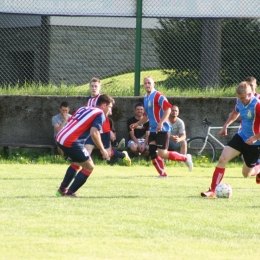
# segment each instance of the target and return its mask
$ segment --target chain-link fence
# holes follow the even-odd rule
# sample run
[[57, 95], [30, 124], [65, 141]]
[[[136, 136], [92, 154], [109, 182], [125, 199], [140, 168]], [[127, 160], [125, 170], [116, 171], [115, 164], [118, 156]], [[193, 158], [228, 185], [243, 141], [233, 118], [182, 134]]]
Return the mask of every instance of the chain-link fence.
[[[166, 0], [162, 1], [154, 0], [135, 1], [131, 0], [73, 0], [4, 0], [0, 7], [0, 84], [22, 84], [26, 81], [58, 84], [62, 82], [68, 85], [80, 85], [88, 83], [93, 76], [103, 78], [130, 72], [138, 73], [138, 60], [140, 55], [140, 70], [156, 70], [163, 71], [167, 76], [163, 83], [168, 87], [200, 87], [235, 84], [248, 76], [254, 76], [260, 80], [260, 0]], [[134, 75], [127, 84], [134, 86]], [[142, 29], [140, 35], [137, 28], [141, 24]], [[141, 43], [140, 54], [136, 50]], [[141, 9], [142, 17], [138, 16]]]

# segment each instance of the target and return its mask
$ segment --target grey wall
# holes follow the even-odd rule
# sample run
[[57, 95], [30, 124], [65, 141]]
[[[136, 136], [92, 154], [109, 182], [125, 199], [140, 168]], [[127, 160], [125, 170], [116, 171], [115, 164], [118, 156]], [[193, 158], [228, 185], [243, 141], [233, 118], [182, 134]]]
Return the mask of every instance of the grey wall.
[[[86, 97], [45, 96], [14, 96], [4, 95], [0, 97], [0, 142], [5, 143], [9, 142], [14, 143], [49, 144], [53, 144], [53, 128], [51, 124], [51, 117], [59, 112], [59, 106], [62, 101], [68, 101], [72, 112], [81, 106], [85, 105], [86, 101]], [[180, 116], [186, 123], [187, 136], [190, 138], [194, 136], [203, 135], [202, 124], [202, 120], [207, 115], [215, 125], [222, 126], [226, 119], [228, 114], [233, 108], [235, 104], [235, 98], [181, 98], [167, 97], [172, 104], [177, 104], [180, 109]], [[126, 123], [127, 119], [133, 115], [133, 109], [135, 104], [143, 100], [143, 97], [114, 97], [116, 103], [113, 110], [113, 116], [119, 139], [123, 137], [127, 138]]]

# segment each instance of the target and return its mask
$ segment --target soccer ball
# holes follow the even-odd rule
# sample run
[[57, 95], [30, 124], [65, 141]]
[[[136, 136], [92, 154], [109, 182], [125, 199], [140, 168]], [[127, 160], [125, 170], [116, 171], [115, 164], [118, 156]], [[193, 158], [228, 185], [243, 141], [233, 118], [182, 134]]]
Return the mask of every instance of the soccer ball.
[[216, 188], [215, 192], [218, 199], [219, 198], [227, 198], [231, 197], [232, 193], [232, 189], [230, 185], [226, 183], [220, 183]]

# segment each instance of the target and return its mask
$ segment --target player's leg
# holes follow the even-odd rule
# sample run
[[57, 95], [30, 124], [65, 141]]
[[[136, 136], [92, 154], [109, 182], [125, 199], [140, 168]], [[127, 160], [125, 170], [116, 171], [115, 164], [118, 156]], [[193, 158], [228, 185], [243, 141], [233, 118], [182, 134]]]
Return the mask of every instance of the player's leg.
[[243, 140], [237, 135], [235, 135], [228, 143], [223, 150], [217, 164], [213, 173], [212, 179], [211, 186], [209, 190], [205, 192], [201, 192], [201, 196], [204, 197], [215, 197], [215, 190], [218, 184], [220, 183], [224, 176], [226, 165], [230, 160], [237, 156], [242, 152]]
[[[71, 196], [76, 196], [75, 193], [86, 181], [88, 177], [91, 173], [93, 171], [94, 165], [92, 160], [88, 152], [84, 146], [83, 145], [79, 145], [75, 147], [70, 148], [59, 145], [64, 152], [65, 153], [72, 159], [73, 163], [69, 166], [67, 170], [64, 178], [61, 184], [59, 189], [56, 194], [58, 196], [62, 196], [66, 195]], [[75, 176], [74, 182], [73, 180], [73, 182], [69, 188], [68, 187]], [[77, 173], [76, 177], [75, 177], [76, 172]]]
[[250, 176], [256, 176], [256, 181], [259, 185], [260, 184], [260, 180], [258, 180], [260, 176], [258, 178], [258, 174], [260, 171], [260, 165], [258, 165], [259, 151], [259, 147], [257, 146], [249, 145], [245, 143], [243, 149], [244, 147], [243, 154], [244, 162], [243, 166], [242, 171], [243, 176], [246, 178]]
[[160, 156], [158, 156], [158, 154], [156, 142], [156, 135], [158, 135], [154, 132], [150, 132], [149, 139], [148, 138], [149, 148], [149, 154], [153, 164], [155, 168], [159, 174], [159, 177], [167, 177], [167, 175], [164, 168], [164, 162]]
[[127, 166], [131, 166], [131, 160], [126, 150], [122, 152], [118, 150], [111, 147], [110, 136], [110, 132], [107, 133], [102, 133], [101, 135], [101, 139], [104, 147], [107, 151], [110, 156], [108, 163], [112, 164], [116, 162], [119, 159], [123, 159], [123, 160]]
[[170, 133], [168, 132], [159, 132], [157, 135], [156, 140], [157, 146], [161, 148], [159, 149], [158, 150], [158, 154], [161, 158], [176, 161], [182, 161], [186, 164], [190, 171], [192, 171], [193, 167], [193, 163], [192, 160], [191, 155], [187, 154], [188, 155], [184, 155], [174, 151], [168, 151], [168, 146], [170, 135]]

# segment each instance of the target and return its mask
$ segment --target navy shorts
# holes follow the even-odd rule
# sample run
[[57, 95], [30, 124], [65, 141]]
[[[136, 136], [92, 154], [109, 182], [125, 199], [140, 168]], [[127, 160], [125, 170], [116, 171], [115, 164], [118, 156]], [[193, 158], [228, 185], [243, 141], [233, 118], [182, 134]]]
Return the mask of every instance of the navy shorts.
[[227, 143], [227, 145], [240, 152], [243, 156], [244, 161], [247, 166], [247, 167], [252, 168], [255, 166], [259, 158], [260, 146], [256, 145], [249, 145], [245, 143], [241, 137], [237, 134]]
[[57, 144], [62, 150], [66, 156], [70, 157], [73, 162], [83, 162], [87, 161], [90, 157], [90, 156], [87, 150], [84, 146], [83, 144], [79, 144], [76, 146], [70, 147], [66, 147], [58, 143]]
[[163, 149], [164, 151], [164, 149], [168, 150], [170, 134], [170, 132], [158, 132], [157, 134], [154, 132], [150, 132], [149, 139], [148, 137], [148, 142], [150, 145], [150, 142], [155, 141], [156, 145], [158, 149]]
[[[103, 133], [99, 134], [101, 135], [101, 140], [105, 149], [108, 149], [110, 146], [110, 132], [106, 132], [108, 133]], [[96, 146], [95, 145], [95, 144], [92, 139], [91, 137], [89, 138], [85, 141], [85, 144], [88, 144]]]

